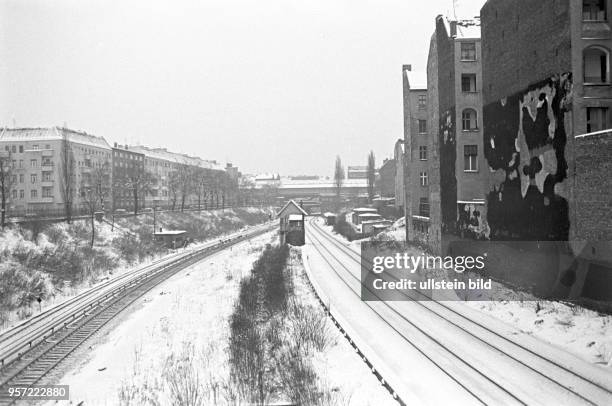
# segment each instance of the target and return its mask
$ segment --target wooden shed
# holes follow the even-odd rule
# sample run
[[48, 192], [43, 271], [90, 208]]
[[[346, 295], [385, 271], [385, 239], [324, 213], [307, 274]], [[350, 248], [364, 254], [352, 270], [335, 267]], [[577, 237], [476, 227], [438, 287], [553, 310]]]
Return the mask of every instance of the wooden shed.
[[308, 213], [293, 200], [291, 200], [281, 208], [277, 214], [280, 220], [280, 243], [284, 244], [288, 243], [292, 245], [303, 245], [305, 241], [305, 219]]

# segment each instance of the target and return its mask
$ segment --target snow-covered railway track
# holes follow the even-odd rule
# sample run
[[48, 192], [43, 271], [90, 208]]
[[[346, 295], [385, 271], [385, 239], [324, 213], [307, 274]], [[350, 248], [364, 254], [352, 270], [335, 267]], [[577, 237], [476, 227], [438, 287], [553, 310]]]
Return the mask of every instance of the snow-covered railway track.
[[[406, 302], [362, 302], [377, 318], [382, 320], [428, 361], [434, 364], [457, 385], [471, 395], [474, 404], [580, 404], [603, 405], [612, 404], [612, 374], [525, 334], [521, 334], [500, 322], [494, 324], [491, 319], [457, 302], [415, 301], [408, 297]], [[336, 239], [312, 220], [309, 225], [307, 234], [317, 251], [341, 281], [355, 296], [360, 297], [361, 290], [360, 271], [360, 255]]]
[[[146, 266], [132, 270], [92, 288], [70, 299], [39, 314], [0, 334], [0, 394], [6, 393], [8, 387], [29, 387], [41, 383], [65, 360], [78, 348], [117, 315], [149, 290], [178, 272], [198, 262], [207, 257], [236, 244], [258, 236], [271, 230], [274, 226], [266, 223], [241, 233], [237, 233], [170, 256]], [[0, 397], [0, 405], [14, 404], [18, 399], [8, 399]]]

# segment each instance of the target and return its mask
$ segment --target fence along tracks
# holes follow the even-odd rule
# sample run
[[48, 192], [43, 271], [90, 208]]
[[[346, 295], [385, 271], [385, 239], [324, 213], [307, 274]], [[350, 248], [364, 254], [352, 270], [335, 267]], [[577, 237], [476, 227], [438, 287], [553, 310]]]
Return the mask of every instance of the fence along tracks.
[[[505, 394], [510, 403], [528, 404], [539, 403], [536, 399], [528, 397], [529, 393], [555, 393], [569, 404], [584, 404], [605, 405], [612, 404], [612, 373], [580, 360], [560, 350], [544, 345], [532, 337], [513, 335], [510, 329], [503, 330], [487, 325], [486, 317], [479, 318], [476, 311], [470, 313], [462, 303], [430, 301], [410, 301], [413, 311], [409, 313], [399, 311], [394, 303], [376, 302], [377, 306], [383, 305], [387, 311], [418, 333], [411, 336], [392, 327], [428, 358], [442, 369], [463, 387], [462, 374], [454, 374], [459, 369], [469, 369], [471, 376], [480, 376], [480, 380], [489, 382], [490, 387]], [[315, 221], [311, 221], [310, 237], [315, 243], [315, 247], [342, 281], [359, 297], [361, 283], [359, 277], [347, 267], [345, 258], [360, 265], [361, 258], [359, 254], [336, 239], [318, 225]], [[512, 367], [513, 371], [520, 373], [516, 381], [525, 383], [524, 389], [512, 384], [512, 373], [505, 379], [502, 373], [490, 373], [496, 366], [490, 364], [486, 370], [478, 358], [485, 354], [469, 354], [473, 348], [479, 348]], [[454, 332], [468, 341], [473, 341], [475, 345], [462, 346], [447, 339], [449, 334], [434, 334], [440, 331]], [[490, 404], [492, 400], [479, 390], [475, 390], [465, 387], [481, 403]], [[451, 370], [444, 366], [444, 359], [454, 359]], [[385, 318], [372, 304], [366, 303], [380, 318]], [[545, 383], [544, 387], [533, 387], [534, 379]], [[337, 250], [343, 254], [340, 259]], [[331, 245], [336, 253], [329, 249]], [[441, 326], [434, 329], [433, 325]]]
[[[68, 357], [84, 342], [124, 309], [156, 285], [183, 269], [205, 258], [230, 246], [257, 236], [271, 230], [273, 226], [266, 224], [241, 233], [237, 233], [201, 246], [196, 249], [178, 253], [125, 273], [113, 279], [100, 284], [70, 299], [39, 314], [0, 334], [0, 394], [9, 385], [27, 387], [38, 383]], [[0, 404], [12, 404], [13, 400], [6, 403], [0, 398]]]

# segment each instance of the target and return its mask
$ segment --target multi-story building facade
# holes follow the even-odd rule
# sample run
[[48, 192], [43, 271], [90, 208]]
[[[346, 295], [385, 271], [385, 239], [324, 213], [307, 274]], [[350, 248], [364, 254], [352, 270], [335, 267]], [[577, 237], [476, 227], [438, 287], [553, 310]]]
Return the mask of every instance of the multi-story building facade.
[[395, 175], [395, 207], [399, 213], [404, 213], [405, 190], [404, 177], [404, 163], [405, 159], [404, 148], [404, 139], [398, 139], [395, 144], [394, 149]]
[[378, 171], [379, 175], [377, 182], [377, 188], [379, 192], [381, 197], [395, 197], [395, 185], [396, 167], [394, 159], [385, 159]]
[[485, 198], [486, 167], [483, 160], [482, 119], [482, 65], [480, 31], [475, 22], [463, 21], [446, 21], [442, 15], [435, 19], [436, 29], [431, 39], [427, 67], [428, 126], [433, 130], [428, 145], [430, 151], [429, 168], [430, 199], [429, 222], [426, 239], [429, 245], [436, 250], [442, 249], [442, 233], [454, 233], [463, 235], [468, 228], [473, 231], [472, 235], [483, 235], [487, 233]]
[[66, 184], [71, 184], [70, 189], [73, 211], [78, 212], [86, 209], [82, 191], [91, 181], [91, 176], [96, 169], [110, 168], [111, 156], [111, 148], [103, 138], [82, 132], [58, 127], [49, 128], [3, 128], [0, 133], [0, 148], [11, 155], [14, 180], [11, 187], [9, 209], [15, 214], [27, 215], [44, 212], [58, 215], [64, 212], [67, 192]]
[[[219, 163], [184, 154], [174, 153], [161, 148], [121, 146], [116, 144], [113, 148], [103, 138], [82, 132], [59, 127], [45, 128], [0, 128], [0, 149], [4, 166], [8, 159], [12, 181], [9, 183], [7, 211], [9, 216], [65, 216], [69, 204], [72, 216], [91, 212], [92, 189], [97, 191], [95, 210], [107, 211], [116, 209], [139, 210], [145, 207], [169, 207], [179, 202], [177, 207], [193, 205], [202, 201], [203, 193], [198, 194], [193, 183], [188, 182], [198, 176], [206, 178], [209, 183], [207, 197], [210, 203], [213, 195], [226, 205], [231, 203], [231, 183], [224, 180], [232, 178], [237, 185], [236, 176], [241, 176], [232, 165], [227, 172]], [[138, 207], [135, 208], [134, 188], [138, 188]]]
[[411, 220], [406, 222], [406, 238], [410, 241], [416, 239], [425, 239], [429, 224], [430, 194], [429, 190], [431, 169], [429, 163], [431, 156], [431, 151], [428, 120], [427, 114], [428, 110], [427, 78], [425, 73], [412, 71], [411, 65], [404, 65], [402, 69], [403, 83], [404, 140], [404, 166], [405, 218]]
[[[592, 291], [587, 296], [601, 296], [601, 289], [612, 284], [612, 256], [609, 242], [612, 238], [612, 224], [609, 201], [609, 164], [612, 148], [610, 127], [612, 123], [612, 82], [610, 70], [612, 3], [608, 0], [559, 0], [548, 4], [535, 0], [488, 0], [482, 9], [484, 137], [486, 165], [491, 168], [488, 191], [488, 221], [493, 239], [517, 238], [531, 240], [569, 241], [575, 254], [587, 259], [579, 270], [574, 289], [590, 277], [597, 282], [587, 284]], [[586, 272], [587, 268], [597, 268], [599, 272]]]
[[[113, 210], [122, 209], [133, 211], [144, 208], [145, 204], [145, 195], [150, 191], [148, 183], [150, 179], [145, 178], [145, 154], [131, 150], [129, 146], [115, 143], [112, 149], [112, 174], [113, 186], [112, 190]], [[151, 188], [155, 185], [150, 185]]]

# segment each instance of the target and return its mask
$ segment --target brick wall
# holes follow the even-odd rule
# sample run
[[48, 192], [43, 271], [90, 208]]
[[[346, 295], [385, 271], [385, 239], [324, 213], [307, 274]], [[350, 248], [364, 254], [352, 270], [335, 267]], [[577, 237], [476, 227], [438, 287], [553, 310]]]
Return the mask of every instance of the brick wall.
[[574, 237], [579, 240], [606, 241], [612, 241], [612, 161], [612, 131], [605, 133], [574, 138], [575, 152], [575, 180], [574, 193], [576, 205], [575, 214]]
[[483, 48], [483, 81], [485, 82], [483, 100], [486, 105], [521, 90], [528, 85], [559, 73], [572, 70], [571, 55], [569, 0], [488, 0], [481, 10], [481, 33]]

